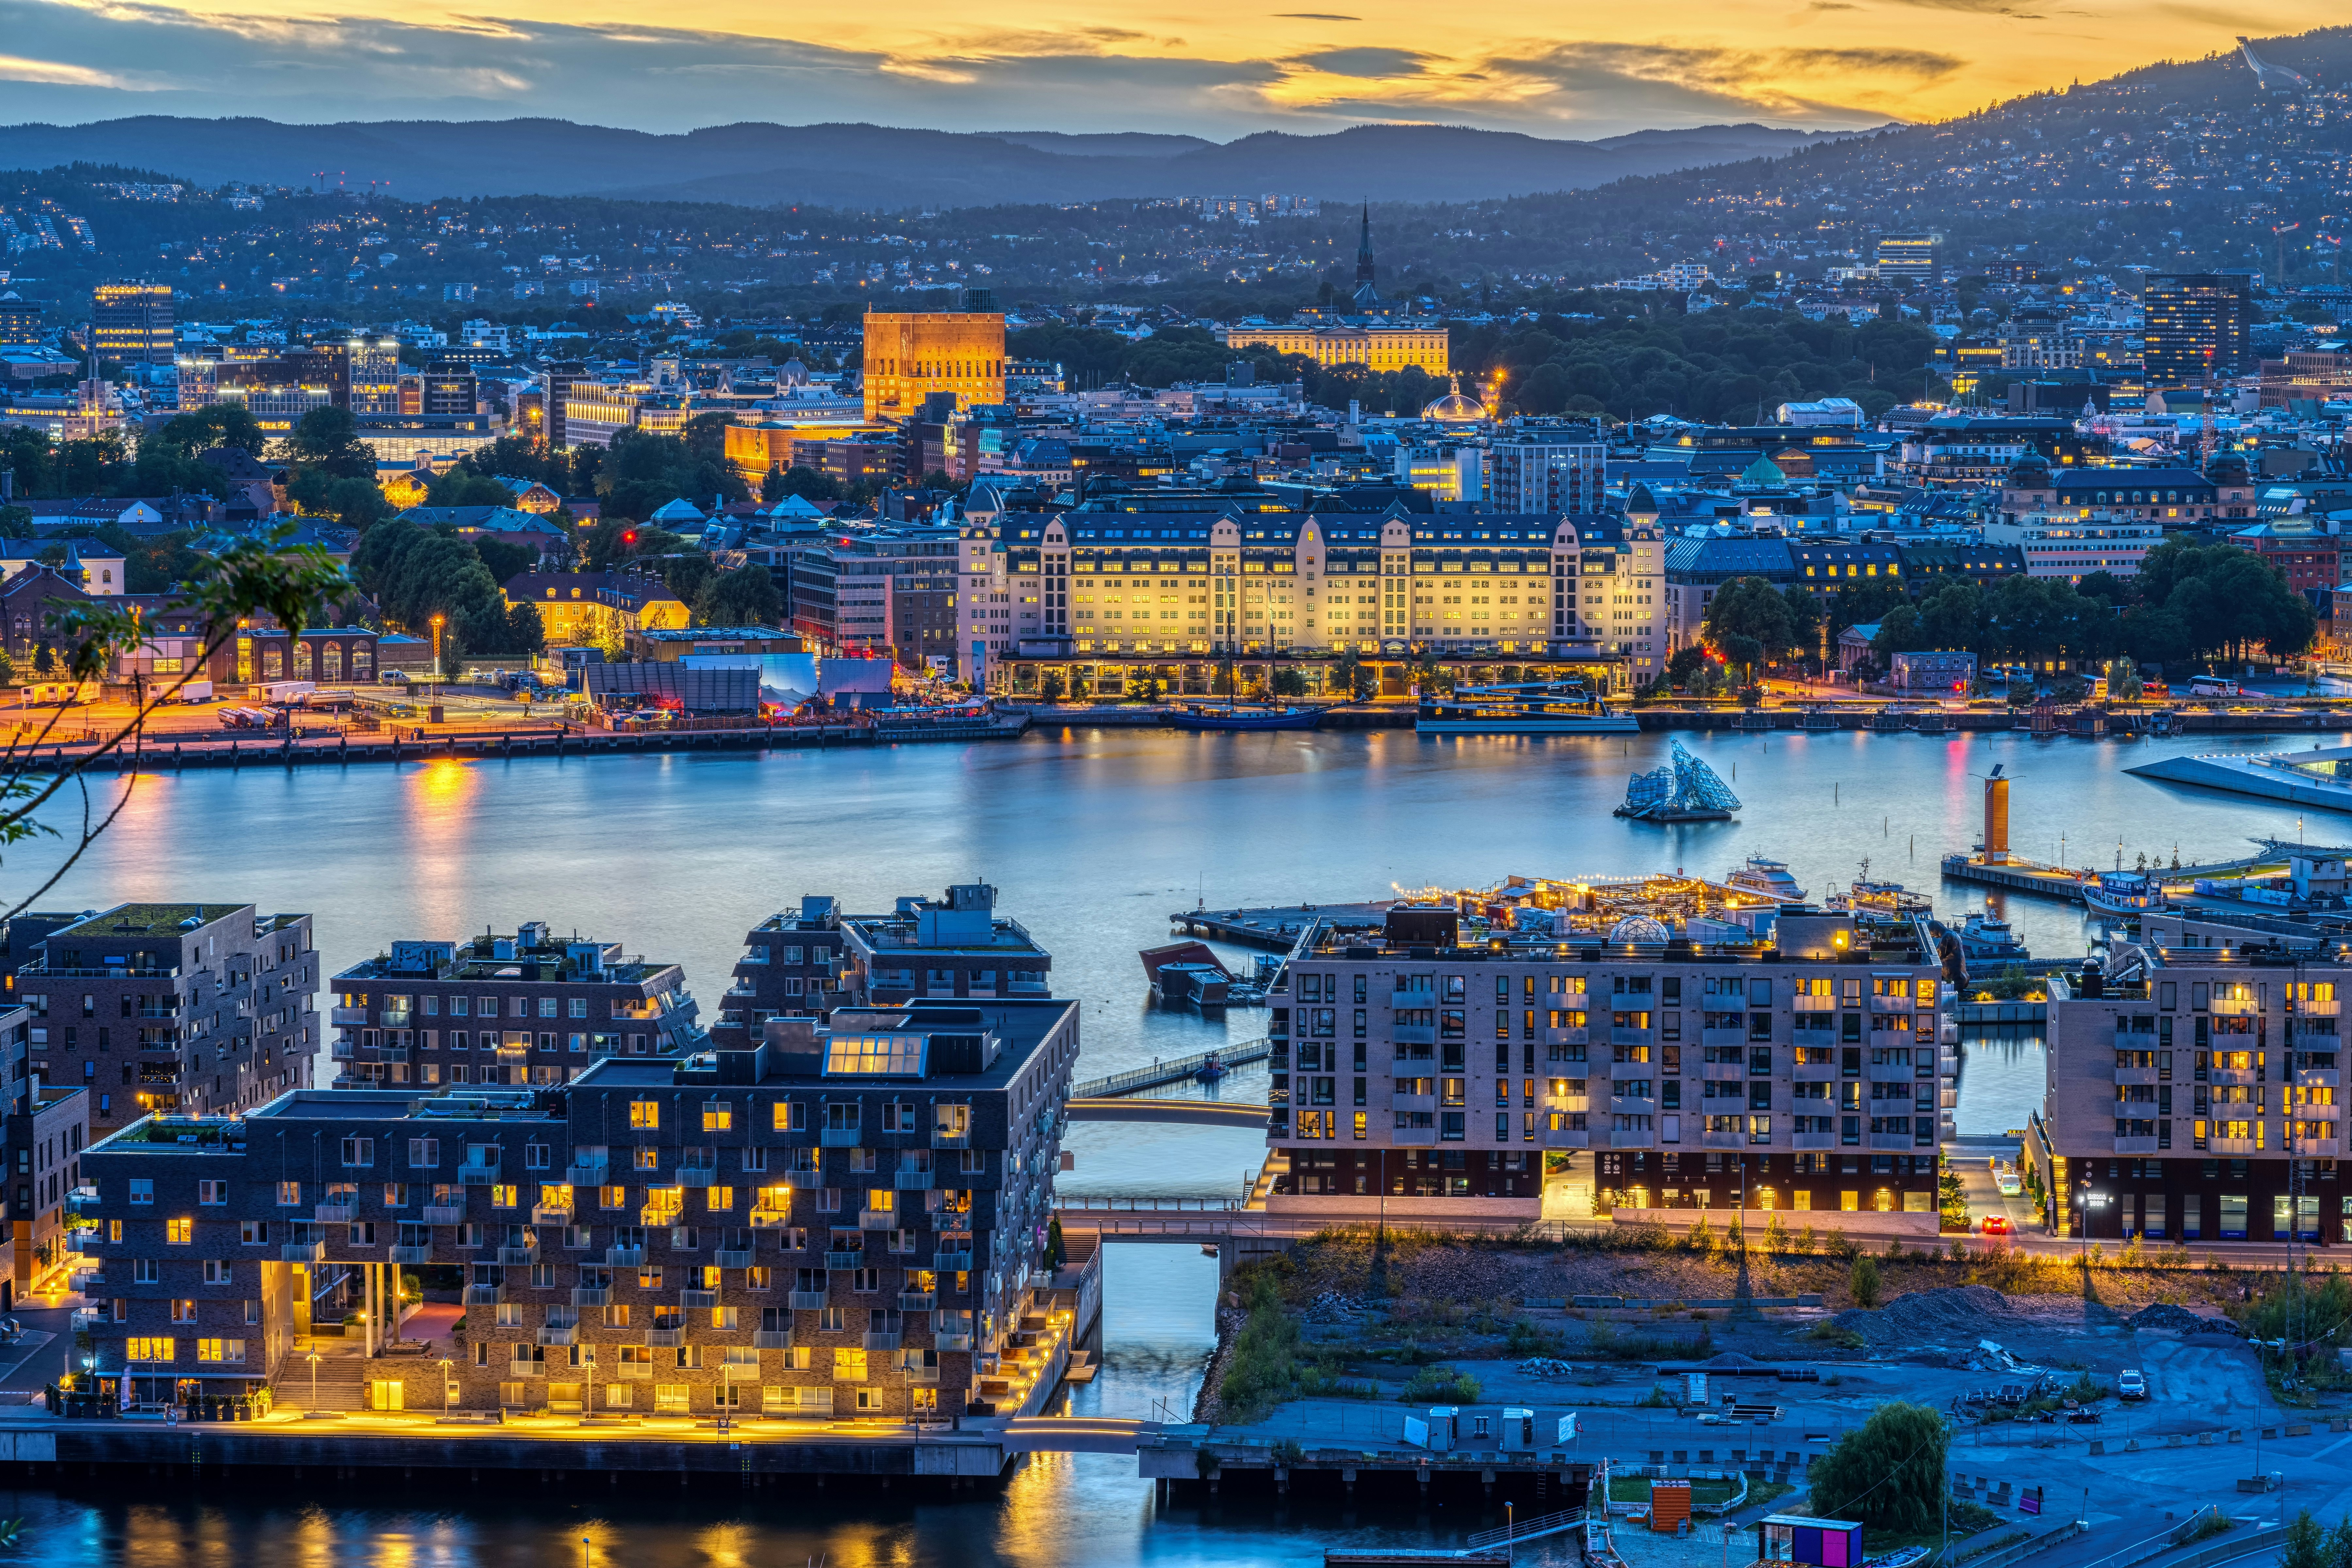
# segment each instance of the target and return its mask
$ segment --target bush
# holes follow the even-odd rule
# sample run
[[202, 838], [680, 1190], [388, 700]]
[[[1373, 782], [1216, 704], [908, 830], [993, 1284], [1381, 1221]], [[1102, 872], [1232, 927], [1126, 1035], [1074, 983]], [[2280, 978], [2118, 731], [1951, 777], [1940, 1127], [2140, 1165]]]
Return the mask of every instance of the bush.
[[1849, 1290], [1855, 1303], [1862, 1308], [1875, 1308], [1878, 1303], [1882, 1281], [1878, 1262], [1865, 1254], [1853, 1258], [1849, 1273]]
[[1257, 1419], [1297, 1392], [1299, 1375], [1297, 1360], [1299, 1328], [1282, 1310], [1277, 1281], [1270, 1271], [1259, 1274], [1252, 1288], [1250, 1312], [1236, 1339], [1217, 1394], [1224, 1421], [1245, 1424]]
[[1470, 1405], [1478, 1401], [1483, 1387], [1475, 1378], [1450, 1367], [1433, 1365], [1421, 1368], [1407, 1384], [1400, 1397], [1402, 1403]]

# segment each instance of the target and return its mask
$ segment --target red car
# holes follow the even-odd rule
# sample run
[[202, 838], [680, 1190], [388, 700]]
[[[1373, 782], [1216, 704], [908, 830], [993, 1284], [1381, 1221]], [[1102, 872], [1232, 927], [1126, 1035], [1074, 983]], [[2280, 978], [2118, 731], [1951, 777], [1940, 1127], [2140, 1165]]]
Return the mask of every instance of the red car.
[[1981, 1233], [1988, 1236], [2005, 1235], [2011, 1234], [2011, 1224], [2007, 1217], [1997, 1215], [1984, 1217], [1980, 1223]]

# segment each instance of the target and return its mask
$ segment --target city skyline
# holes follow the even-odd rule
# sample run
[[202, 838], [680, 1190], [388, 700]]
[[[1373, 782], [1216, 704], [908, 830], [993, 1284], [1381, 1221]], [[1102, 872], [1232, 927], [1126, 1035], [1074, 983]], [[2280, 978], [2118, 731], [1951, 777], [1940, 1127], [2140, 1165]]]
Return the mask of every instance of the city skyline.
[[1106, 25], [1050, 12], [1007, 15], [979, 29], [943, 9], [895, 10], [887, 20], [839, 20], [799, 37], [747, 6], [707, 8], [696, 27], [649, 26], [633, 7], [600, 3], [550, 18], [354, 6], [268, 15], [168, 4], [95, 8], [36, 0], [5, 0], [0, 71], [17, 119], [72, 123], [135, 114], [263, 114], [304, 120], [488, 118], [539, 112], [661, 131], [754, 120], [800, 123], [847, 120], [958, 131], [1148, 131], [1228, 139], [1267, 129], [1313, 133], [1372, 120], [1462, 124], [1570, 140], [1738, 120], [1833, 131], [1955, 115], [2002, 99], [2233, 47], [2237, 33], [2290, 35], [2338, 15], [2311, 0], [2229, 13], [2188, 4], [2129, 8], [2104, 0], [2054, 13], [1994, 0], [1816, 0], [1762, 11], [1711, 1], [1664, 29], [1640, 16], [1591, 17], [1581, 37], [1549, 39], [1503, 13], [1462, 16], [1443, 42], [1423, 43], [1423, 19], [1390, 6], [1271, 14], [1154, 8]]

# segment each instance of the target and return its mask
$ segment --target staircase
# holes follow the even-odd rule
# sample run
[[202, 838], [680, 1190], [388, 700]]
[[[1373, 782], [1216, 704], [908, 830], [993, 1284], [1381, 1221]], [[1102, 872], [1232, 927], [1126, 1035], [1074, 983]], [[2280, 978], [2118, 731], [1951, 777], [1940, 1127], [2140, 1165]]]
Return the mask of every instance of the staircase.
[[1092, 1229], [1065, 1230], [1063, 1239], [1066, 1269], [1082, 1272], [1088, 1261], [1100, 1248], [1099, 1232]]
[[[316, 1394], [314, 1399], [311, 1364], [307, 1358], [308, 1352], [299, 1351], [286, 1356], [272, 1385], [274, 1408], [306, 1413], [313, 1411], [355, 1413], [367, 1408], [367, 1382], [371, 1366], [384, 1366], [383, 1362], [370, 1363], [356, 1345], [348, 1347], [326, 1342], [316, 1347], [320, 1358], [316, 1364]], [[396, 1376], [401, 1374], [387, 1371], [381, 1375]], [[432, 1403], [438, 1406], [438, 1390]]]

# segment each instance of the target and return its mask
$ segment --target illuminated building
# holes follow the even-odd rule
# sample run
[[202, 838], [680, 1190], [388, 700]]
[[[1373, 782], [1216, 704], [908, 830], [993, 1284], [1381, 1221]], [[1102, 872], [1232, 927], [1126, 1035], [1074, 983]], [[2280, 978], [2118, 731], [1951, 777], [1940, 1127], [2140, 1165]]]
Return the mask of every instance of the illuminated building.
[[[19, 969], [16, 993], [31, 1009], [30, 1071], [47, 1082], [89, 1084], [94, 1096], [88, 1112], [92, 1125], [122, 1125], [153, 1110], [231, 1113], [309, 1084], [319, 1036], [314, 999], [320, 977], [309, 915], [260, 915], [252, 904], [124, 903], [50, 932], [38, 960]], [[204, 1041], [205, 1066], [194, 1070], [184, 1057], [196, 1040]]]
[[1784, 910], [1761, 941], [1726, 920], [1713, 940], [1682, 940], [1658, 919], [1628, 917], [1607, 935], [1570, 933], [1579, 892], [1565, 884], [1514, 912], [1511, 933], [1465, 946], [1454, 906], [1391, 906], [1381, 931], [1318, 925], [1303, 936], [1270, 1001], [1269, 1147], [1288, 1160], [1266, 1208], [1442, 1224], [1446, 1215], [1538, 1218], [1546, 1152], [1593, 1150], [1597, 1209], [1613, 1209], [1619, 1224], [1707, 1210], [1788, 1211], [1791, 1222], [1837, 1226], [1839, 1214], [1869, 1215], [1873, 1227], [1937, 1236], [1938, 1147], [1958, 1056], [1942, 1046], [1940, 964], [1922, 919], [1888, 926], [1877, 936], [1848, 915]]
[[1005, 352], [1004, 316], [989, 312], [870, 312], [863, 319], [863, 412], [866, 423], [916, 417], [932, 394], [952, 394], [955, 411], [1004, 402]]
[[1880, 281], [1908, 287], [1929, 287], [1937, 281], [1939, 274], [1938, 252], [1944, 235], [1935, 233], [1884, 234], [1876, 243], [1874, 259]]
[[1322, 367], [1355, 363], [1383, 373], [1415, 366], [1433, 376], [1451, 375], [1449, 337], [1444, 327], [1234, 327], [1222, 329], [1221, 338], [1230, 349], [1266, 346], [1284, 355], [1305, 355]]
[[617, 653], [629, 632], [685, 627], [691, 618], [688, 607], [671, 593], [658, 576], [608, 570], [604, 572], [524, 572], [508, 580], [500, 590], [509, 612], [526, 602], [538, 610], [547, 646], [601, 646]]
[[[268, 1382], [281, 1408], [309, 1403], [310, 1358], [294, 1350], [332, 1272], [349, 1275], [365, 1328], [339, 1408], [921, 1419], [1024, 1408], [1051, 1390], [1010, 1348], [1041, 1302], [1037, 1279], [1080, 1015], [1069, 1000], [996, 998], [982, 1009], [953, 999], [835, 1011], [828, 1020], [776, 1019], [747, 1047], [673, 1057], [615, 1055], [590, 1063], [558, 1092], [517, 1089], [314, 1091], [287, 1094], [234, 1119], [155, 1118], [84, 1152], [110, 1303], [90, 1335], [94, 1378], [117, 1396], [240, 1395]], [[467, 1330], [451, 1363], [373, 1355], [402, 1271], [428, 1265], [465, 1270]]]
[[2243, 368], [2253, 312], [2250, 278], [2241, 274], [2157, 275], [2148, 278], [2142, 296], [2145, 382], [2150, 390], [2199, 386], [2207, 375], [2229, 376]]
[[339, 1089], [408, 1084], [550, 1085], [564, 1083], [604, 1056], [674, 1056], [694, 1049], [703, 1040], [680, 965], [623, 956], [620, 945], [557, 936], [545, 922], [526, 922], [511, 936], [482, 936], [463, 943], [406, 940], [333, 977]]
[[173, 288], [168, 285], [142, 282], [100, 284], [94, 291], [91, 323], [94, 350], [100, 358], [125, 364], [173, 364], [176, 356]]

